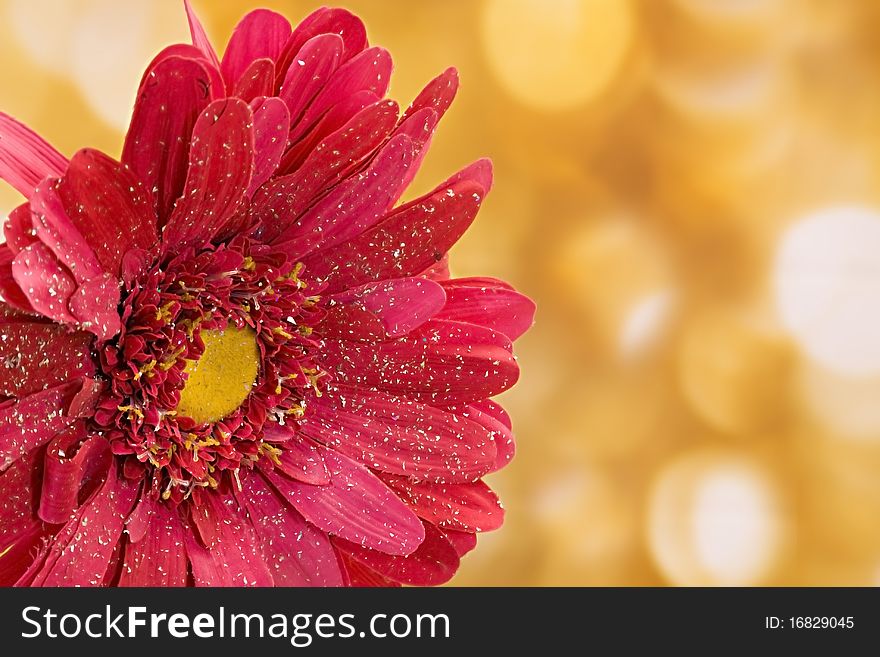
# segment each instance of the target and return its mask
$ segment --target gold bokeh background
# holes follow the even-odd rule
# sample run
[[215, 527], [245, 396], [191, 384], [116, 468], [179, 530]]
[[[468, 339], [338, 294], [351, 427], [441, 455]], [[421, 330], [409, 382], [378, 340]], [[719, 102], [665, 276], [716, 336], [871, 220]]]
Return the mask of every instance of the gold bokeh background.
[[[411, 192], [413, 196], [480, 155], [492, 156], [498, 180], [475, 225], [454, 252], [454, 274], [505, 277], [539, 302], [537, 325], [519, 344], [523, 379], [504, 399], [514, 418], [520, 452], [513, 465], [491, 478], [509, 509], [505, 528], [483, 538], [452, 583], [462, 585], [875, 585], [880, 583], [880, 45], [880, 3], [849, 0], [349, 0], [343, 4], [365, 19], [372, 43], [387, 46], [397, 62], [391, 95], [406, 105], [426, 81], [452, 63], [461, 71], [462, 89]], [[140, 72], [159, 48], [189, 36], [179, 0], [1, 0], [0, 107], [32, 126], [67, 154], [87, 145], [118, 155]], [[250, 0], [192, 0], [216, 43], [224, 43], [238, 17], [256, 5]], [[320, 4], [303, 0], [255, 0], [297, 21]], [[18, 198], [5, 188], [0, 195], [0, 211], [9, 212]]]

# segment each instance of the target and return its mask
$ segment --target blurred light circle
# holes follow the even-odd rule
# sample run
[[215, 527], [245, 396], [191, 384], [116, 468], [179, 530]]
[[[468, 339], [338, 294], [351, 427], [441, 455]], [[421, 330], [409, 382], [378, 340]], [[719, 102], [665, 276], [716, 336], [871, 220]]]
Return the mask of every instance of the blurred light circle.
[[641, 355], [649, 349], [660, 335], [667, 324], [675, 303], [674, 293], [670, 290], [661, 290], [648, 294], [634, 305], [624, 320], [619, 339], [619, 352], [626, 357], [635, 357]]
[[705, 421], [717, 430], [737, 434], [755, 433], [772, 428], [784, 417], [789, 405], [790, 384], [793, 362], [791, 347], [787, 339], [757, 322], [725, 309], [707, 309], [691, 318], [684, 332], [678, 353], [678, 374], [683, 392], [692, 409]]
[[612, 216], [569, 235], [561, 249], [555, 267], [563, 283], [578, 303], [578, 307], [606, 347], [617, 357], [630, 358], [639, 356], [656, 343], [668, 323], [674, 309], [675, 291], [667, 252], [662, 243], [636, 219]]
[[74, 37], [73, 26], [77, 24], [77, 18], [89, 0], [68, 0], [61, 2], [57, 0], [9, 0], [5, 5], [5, 13], [11, 33], [17, 42], [36, 63], [56, 73], [65, 74], [69, 72], [70, 64], [70, 54]]
[[648, 540], [653, 557], [662, 572], [673, 584], [695, 586], [729, 586], [752, 585], [765, 581], [779, 561], [786, 542], [786, 519], [776, 485], [764, 469], [748, 457], [730, 453], [696, 452], [674, 461], [661, 472], [651, 494], [648, 516]]
[[153, 55], [166, 44], [186, 40], [185, 18], [182, 7], [177, 2], [121, 3], [116, 0], [89, 0], [86, 10], [80, 13], [74, 28], [72, 47], [70, 55], [74, 81], [93, 110], [110, 125], [123, 131], [127, 128], [141, 74]]
[[569, 109], [591, 101], [601, 94], [618, 73], [633, 37], [633, 12], [629, 0], [557, 0], [551, 3], [540, 0], [487, 0], [483, 14], [483, 37], [490, 65], [499, 79], [518, 100], [537, 109], [551, 111]]
[[835, 207], [816, 212], [799, 221], [782, 236], [776, 256], [774, 278], [776, 302], [783, 321], [809, 357], [829, 370], [845, 375], [860, 376], [880, 373], [880, 256], [880, 214], [876, 210], [862, 207]]

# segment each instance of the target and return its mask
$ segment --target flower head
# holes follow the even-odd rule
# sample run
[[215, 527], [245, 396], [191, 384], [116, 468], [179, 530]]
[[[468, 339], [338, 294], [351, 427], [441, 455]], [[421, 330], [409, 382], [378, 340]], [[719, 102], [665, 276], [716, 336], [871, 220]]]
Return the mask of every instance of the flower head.
[[490, 397], [512, 386], [519, 375], [511, 343], [531, 326], [534, 304], [501, 281], [486, 278], [450, 279], [446, 254], [471, 223], [491, 185], [491, 166], [485, 159], [468, 166], [421, 198], [399, 205], [458, 86], [452, 68], [433, 80], [404, 112], [385, 97], [392, 65], [388, 51], [368, 46], [362, 22], [344, 9], [319, 9], [294, 28], [279, 14], [258, 9], [240, 21], [220, 61], [188, 5], [193, 45], [171, 45], [154, 59], [143, 77], [120, 162], [96, 150], [80, 150], [69, 161], [23, 125], [0, 114], [0, 175], [28, 199], [5, 222], [0, 265], [0, 583], [24, 585], [314, 585], [437, 584], [450, 578], [480, 532], [500, 527], [503, 509], [481, 477], [506, 465], [514, 453], [509, 417]]

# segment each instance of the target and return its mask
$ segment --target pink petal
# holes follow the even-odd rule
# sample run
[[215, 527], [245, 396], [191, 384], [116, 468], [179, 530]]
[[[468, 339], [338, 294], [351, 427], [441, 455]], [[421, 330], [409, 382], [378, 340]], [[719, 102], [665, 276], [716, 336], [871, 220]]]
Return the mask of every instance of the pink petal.
[[516, 447], [510, 417], [503, 408], [492, 400], [487, 399], [474, 402], [460, 409], [453, 409], [454, 412], [469, 420], [478, 423], [492, 434], [497, 453], [496, 460], [490, 472], [495, 472], [507, 466], [515, 457]]
[[254, 167], [254, 139], [251, 109], [242, 101], [235, 98], [215, 101], [209, 105], [199, 118], [193, 131], [193, 138], [189, 156], [189, 168], [184, 192], [163, 232], [163, 240], [166, 250], [177, 251], [191, 244], [204, 245], [223, 230], [239, 209], [252, 179]]
[[193, 44], [214, 67], [219, 69], [220, 65], [217, 55], [196, 13], [193, 9], [189, 0], [184, 0], [185, 6]]
[[301, 424], [302, 432], [377, 470], [438, 482], [459, 483], [472, 481], [487, 473], [495, 463], [496, 451], [492, 434], [480, 424], [433, 407], [384, 393], [342, 390], [326, 392], [310, 405], [308, 414]]
[[367, 346], [349, 342], [325, 340], [322, 351], [322, 364], [337, 382], [363, 389], [377, 389], [428, 403], [465, 404], [496, 395], [514, 385], [518, 379], [519, 368], [510, 350], [510, 342], [505, 336], [489, 329], [468, 324], [436, 320], [432, 320], [401, 339]]
[[287, 19], [277, 13], [264, 9], [257, 9], [246, 15], [235, 28], [225, 51], [220, 68], [230, 91], [254, 60], [265, 58], [275, 61], [279, 58], [291, 35], [291, 27]]
[[494, 492], [482, 481], [464, 484], [454, 484], [416, 483], [405, 478], [383, 475], [383, 479], [419, 516], [443, 529], [449, 529], [470, 532], [481, 532], [497, 530], [503, 524], [504, 510]]
[[441, 530], [447, 539], [453, 546], [460, 558], [472, 551], [477, 546], [477, 535], [474, 533], [445, 529]]
[[478, 279], [457, 279], [443, 282], [443, 286], [447, 294], [447, 304], [437, 317], [441, 318], [470, 323], [491, 328], [505, 334], [514, 341], [520, 337], [533, 325], [536, 306], [531, 299], [509, 288], [505, 283]]
[[37, 185], [45, 178], [49, 176], [57, 177], [62, 175], [67, 165], [67, 160], [50, 145], [26, 126], [4, 113], [0, 112], [0, 177], [29, 199]]
[[104, 271], [118, 278], [125, 253], [134, 248], [150, 250], [157, 242], [157, 226], [148, 191], [128, 167], [95, 150], [86, 149], [78, 152], [72, 159], [58, 190], [61, 199], [71, 221], [94, 252]]
[[415, 586], [436, 586], [446, 583], [455, 575], [460, 563], [459, 556], [454, 547], [441, 531], [429, 523], [425, 523], [425, 539], [415, 552], [406, 557], [390, 555], [365, 548], [341, 539], [334, 539], [334, 545], [351, 557], [383, 576], [398, 582]]
[[231, 95], [239, 98], [249, 103], [259, 97], [274, 96], [274, 87], [275, 77], [274, 62], [270, 59], [262, 58], [253, 61], [234, 85]]
[[379, 102], [380, 98], [371, 91], [358, 91], [330, 107], [312, 127], [294, 141], [285, 154], [279, 167], [279, 172], [286, 174], [301, 168], [303, 163], [319, 144], [325, 139], [341, 128], [365, 108]]
[[376, 477], [361, 465], [331, 450], [324, 450], [323, 455], [331, 475], [331, 483], [326, 486], [313, 486], [288, 479], [273, 471], [265, 473], [270, 482], [303, 517], [321, 530], [373, 549], [391, 554], [406, 555], [415, 551], [424, 538], [424, 528], [416, 516]]
[[342, 62], [347, 61], [362, 51], [367, 45], [366, 30], [361, 20], [350, 12], [344, 9], [323, 7], [316, 10], [302, 21], [294, 30], [278, 62], [277, 70], [279, 75], [279, 83], [306, 42], [315, 37], [324, 34], [332, 34], [341, 37], [344, 45]]
[[142, 540], [136, 541], [132, 540], [126, 544], [124, 563], [118, 586], [127, 587], [179, 587], [186, 586], [188, 581], [188, 564], [185, 547], [184, 528], [176, 510], [163, 503], [144, 497], [138, 506], [144, 506], [145, 500], [150, 499], [150, 508], [148, 527], [143, 533]]
[[48, 318], [41, 317], [31, 304], [26, 295], [15, 280], [13, 270], [13, 263], [17, 255], [5, 244], [0, 244], [0, 300], [8, 307], [13, 307], [22, 312], [44, 320]]
[[312, 151], [297, 172], [274, 180], [266, 185], [256, 194], [251, 210], [254, 218], [261, 223], [260, 234], [265, 241], [271, 241], [311, 205], [312, 201], [325, 190], [338, 183], [353, 168], [377, 148], [392, 129], [397, 119], [397, 105], [392, 101], [381, 101], [362, 110], [341, 128], [329, 136]]
[[276, 242], [294, 262], [312, 251], [333, 246], [363, 232], [377, 223], [399, 197], [401, 192], [401, 183], [416, 154], [416, 146], [409, 137], [402, 135], [393, 139], [379, 151], [370, 166], [364, 171], [340, 184], [278, 237]]
[[120, 296], [120, 282], [108, 273], [103, 276], [83, 283], [72, 296], [69, 302], [70, 310], [79, 322], [83, 329], [95, 334], [101, 340], [109, 340], [120, 332], [122, 326], [118, 311]]
[[150, 82], [154, 71], [160, 63], [172, 58], [177, 58], [194, 61], [202, 65], [209, 78], [209, 88], [203, 88], [206, 95], [205, 105], [211, 100], [226, 97], [226, 88], [218, 68], [207, 59], [199, 48], [193, 45], [185, 44], [172, 44], [161, 50], [153, 59], [143, 74], [139, 87], [139, 91], [143, 89], [146, 84]]
[[140, 88], [123, 150], [122, 161], [129, 165], [153, 196], [152, 203], [161, 227], [167, 221], [175, 202], [183, 192], [186, 176], [190, 137], [198, 117], [211, 100], [212, 77], [205, 65], [197, 60], [175, 56], [155, 63], [147, 72]]
[[33, 580], [32, 586], [97, 586], [102, 583], [117, 543], [121, 537], [124, 521], [134, 503], [138, 488], [134, 482], [118, 477], [112, 461], [103, 484], [92, 498], [81, 507], [56, 536], [46, 556], [42, 567]]
[[0, 498], [0, 557], [0, 586], [11, 586], [27, 571], [46, 533], [46, 528], [35, 515], [37, 492], [34, 486], [39, 484], [39, 479], [42, 466], [42, 452], [35, 450], [23, 458], [17, 461], [0, 474], [0, 490], [3, 494]]
[[344, 572], [347, 587], [364, 588], [376, 588], [378, 587], [389, 588], [395, 587], [400, 588], [401, 584], [382, 575], [361, 563], [343, 551], [339, 551], [340, 560], [344, 567]]
[[[267, 423], [264, 427], [264, 434], [263, 439], [281, 450], [277, 456], [277, 460], [273, 459], [274, 465], [287, 476], [302, 482], [315, 485], [325, 485], [330, 483], [330, 475], [324, 462], [322, 452], [317, 445], [298, 432], [298, 428], [271, 423]], [[266, 467], [271, 468], [267, 463]]]
[[93, 376], [95, 371], [91, 354], [94, 337], [83, 332], [70, 332], [57, 324], [45, 324], [20, 321], [11, 323], [0, 319], [0, 397], [22, 398], [39, 391], [88, 376]]
[[403, 118], [405, 119], [426, 108], [434, 109], [439, 119], [443, 116], [450, 106], [456, 95], [459, 85], [459, 79], [458, 72], [454, 67], [450, 67], [427, 84], [406, 111]]
[[342, 39], [336, 34], [321, 34], [307, 41], [293, 58], [284, 78], [278, 95], [287, 105], [290, 111], [292, 125], [296, 125], [306, 108], [338, 67], [344, 46]]
[[84, 423], [78, 423], [57, 435], [49, 445], [46, 454], [38, 514], [40, 518], [46, 522], [55, 524], [66, 523], [77, 508], [81, 488], [91, 478], [106, 473], [112, 458], [108, 441], [103, 436], [93, 435], [88, 438]]
[[405, 135], [411, 138], [414, 145], [414, 153], [413, 160], [399, 184], [400, 193], [407, 189], [419, 170], [431, 144], [431, 140], [439, 122], [439, 117], [435, 110], [429, 108], [425, 108], [404, 119], [395, 131], [394, 135]]
[[31, 208], [28, 202], [16, 207], [9, 215], [3, 227], [4, 235], [7, 244], [14, 254], [16, 254], [37, 240], [34, 234], [34, 227], [31, 216]]
[[287, 144], [287, 139], [290, 123], [290, 116], [286, 105], [277, 98], [268, 98], [261, 101], [257, 100], [252, 104], [254, 129], [255, 159], [254, 175], [247, 192], [249, 197], [272, 177], [278, 167]]
[[52, 322], [46, 318], [26, 312], [4, 303], [0, 301], [0, 325], [17, 323], [34, 324], [48, 324]]
[[94, 251], [68, 216], [59, 194], [60, 179], [49, 179], [43, 181], [38, 186], [31, 200], [31, 224], [36, 237], [52, 251], [59, 262], [70, 272], [77, 283], [82, 283], [90, 279], [103, 276], [104, 271], [96, 256]]
[[192, 518], [205, 545], [199, 544], [191, 534], [186, 534], [186, 549], [192, 568], [193, 575], [198, 586], [272, 586], [272, 577], [263, 559], [260, 543], [253, 529], [244, 516], [244, 512], [233, 496], [210, 492], [193, 496]]
[[69, 310], [67, 304], [77, 286], [69, 271], [60, 264], [52, 252], [43, 244], [39, 242], [30, 245], [16, 255], [11, 264], [12, 277], [26, 297], [30, 306], [39, 313], [58, 322], [74, 324], [76, 320]]
[[391, 57], [386, 49], [374, 47], [363, 51], [339, 67], [333, 74], [305, 111], [301, 120], [291, 135], [291, 140], [295, 141], [300, 137], [330, 108], [340, 102], [346, 97], [360, 91], [369, 91], [381, 99], [387, 92], [393, 65]]
[[275, 492], [261, 476], [251, 475], [244, 480], [242, 491], [236, 495], [247, 512], [258, 538], [264, 559], [271, 574], [275, 586], [341, 586], [343, 582], [338, 560], [326, 534], [307, 523], [301, 515], [282, 502]]
[[427, 269], [418, 275], [437, 282], [441, 282], [450, 278], [451, 274], [449, 266], [449, 254], [446, 252], [440, 260], [434, 263]]
[[4, 403], [0, 410], [0, 473], [31, 450], [46, 443], [80, 416], [78, 397], [91, 390], [84, 381], [77, 381], [27, 396], [17, 401]]
[[[341, 293], [330, 298], [326, 309], [329, 315], [319, 324], [318, 333], [324, 337], [354, 340], [364, 339], [373, 341], [402, 336], [417, 328], [436, 315], [444, 306], [446, 298], [443, 288], [435, 282], [420, 278], [402, 278], [377, 283], [373, 283]], [[367, 320], [365, 324], [359, 325], [359, 321]]]
[[311, 275], [326, 282], [325, 294], [331, 294], [372, 281], [416, 275], [438, 261], [461, 236], [473, 221], [484, 197], [483, 188], [471, 181], [462, 181], [393, 212], [376, 226], [347, 242], [311, 255], [304, 259], [304, 264]]

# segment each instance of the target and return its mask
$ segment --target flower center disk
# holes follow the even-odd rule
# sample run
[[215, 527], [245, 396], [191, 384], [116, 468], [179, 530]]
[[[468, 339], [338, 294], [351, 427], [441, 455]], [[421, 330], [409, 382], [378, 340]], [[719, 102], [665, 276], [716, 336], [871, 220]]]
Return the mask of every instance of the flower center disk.
[[259, 373], [260, 356], [254, 331], [246, 327], [241, 329], [230, 325], [225, 330], [205, 330], [200, 333], [205, 346], [202, 356], [197, 360], [188, 361], [184, 370], [189, 377], [181, 392], [177, 411], [178, 415], [191, 418], [197, 425], [219, 421], [237, 410], [250, 394]]

